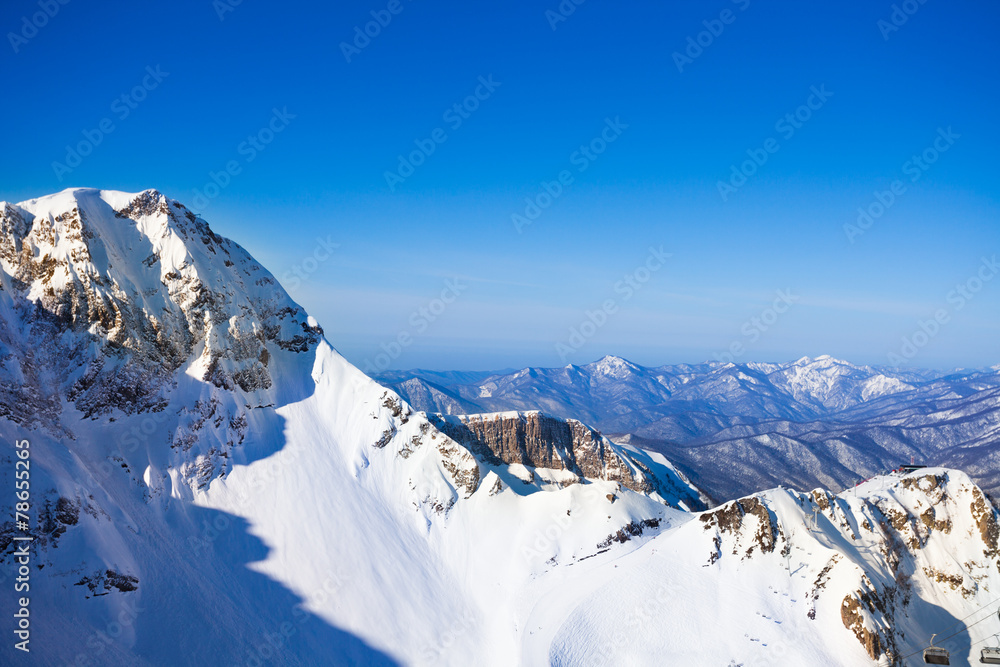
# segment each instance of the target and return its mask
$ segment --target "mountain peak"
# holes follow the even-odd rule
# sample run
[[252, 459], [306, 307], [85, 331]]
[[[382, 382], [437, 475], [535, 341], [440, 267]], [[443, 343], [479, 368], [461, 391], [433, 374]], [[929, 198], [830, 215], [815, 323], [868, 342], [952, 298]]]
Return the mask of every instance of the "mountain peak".
[[142, 197], [164, 200], [168, 199], [159, 191], [151, 188], [135, 193], [86, 187], [71, 187], [58, 192], [30, 199], [16, 204], [16, 206], [33, 212], [66, 212], [76, 207], [89, 207], [103, 203], [118, 211], [127, 207], [130, 202]]
[[607, 355], [602, 358], [586, 366], [589, 369], [598, 374], [614, 377], [619, 377], [638, 372], [639, 367], [625, 359], [614, 355]]
[[823, 354], [815, 357], [804, 356], [794, 362], [793, 365], [801, 366], [802, 365], [812, 365], [822, 363], [826, 363], [847, 364], [847, 362], [842, 361], [826, 354]]
[[166, 379], [174, 370], [186, 365], [188, 373], [224, 388], [253, 392], [272, 386], [267, 361], [279, 350], [303, 351], [318, 342], [321, 332], [279, 286], [276, 280], [238, 245], [214, 233], [203, 219], [153, 188], [135, 193], [72, 187], [59, 193], [0, 207], [0, 263], [4, 290], [15, 303], [28, 303], [69, 328], [76, 336], [53, 345], [66, 346], [64, 359], [95, 370], [113, 357], [116, 370], [102, 375], [109, 384], [102, 389], [96, 377], [76, 381], [80, 388], [65, 387], [68, 395], [78, 397], [78, 407], [86, 413], [102, 413], [112, 405], [124, 375], [120, 363], [146, 379], [139, 388], [124, 392], [122, 409], [141, 410], [158, 404], [155, 378]]

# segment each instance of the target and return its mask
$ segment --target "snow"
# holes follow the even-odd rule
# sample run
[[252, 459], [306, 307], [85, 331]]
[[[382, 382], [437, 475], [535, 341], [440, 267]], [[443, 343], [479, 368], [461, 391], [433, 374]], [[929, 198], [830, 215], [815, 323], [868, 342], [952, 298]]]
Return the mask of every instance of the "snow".
[[620, 357], [608, 355], [595, 362], [584, 367], [587, 368], [596, 374], [616, 378], [623, 378], [628, 376], [639, 370], [634, 364]]
[[[322, 336], [300, 353], [267, 341], [269, 387], [220, 388], [205, 379], [211, 355], [228, 353], [228, 326], [255, 330], [269, 309], [292, 309], [273, 335], [319, 326], [274, 285], [257, 280], [270, 275], [234, 243], [205, 242], [174, 201], [164, 199], [175, 215], [154, 211], [124, 218], [113, 215], [143, 195], [76, 189], [17, 205], [36, 219], [50, 220], [79, 206], [96, 236], [87, 243], [63, 233], [30, 241], [66, 269], [52, 285], [60, 289], [87, 275], [108, 277], [148, 313], [172, 312], [176, 331], [185, 331], [192, 293], [168, 290], [162, 281], [170, 271], [199, 280], [225, 303], [225, 321], [196, 322], [205, 332], [162, 390], [163, 409], [130, 413], [113, 408], [86, 418], [62, 395], [57, 420], [29, 425], [0, 417], [0, 437], [31, 439], [36, 507], [61, 497], [80, 503], [79, 521], [37, 549], [32, 608], [37, 618], [38, 664], [69, 664], [81, 657], [102, 665], [261, 663], [288, 626], [277, 661], [284, 664], [529, 665], [743, 665], [871, 664], [864, 647], [842, 620], [844, 603], [869, 583], [884, 594], [896, 583], [879, 523], [892, 512], [908, 517], [892, 535], [917, 542], [900, 553], [914, 596], [890, 618], [864, 608], [859, 616], [874, 630], [894, 625], [902, 652], [920, 648], [924, 638], [977, 611], [1000, 593], [997, 555], [987, 555], [975, 507], [982, 493], [960, 472], [939, 469], [875, 478], [841, 496], [777, 489], [753, 496], [757, 514], [730, 504], [699, 514], [666, 505], [673, 499], [633, 492], [605, 479], [579, 480], [569, 472], [487, 465], [436, 429], [428, 419], [352, 366]], [[16, 267], [9, 257], [2, 260], [0, 381], [31, 381], [32, 365], [14, 363], [28, 356], [34, 338], [20, 306], [45, 300], [38, 281], [19, 294], [9, 288]], [[137, 590], [90, 595], [80, 580], [111, 571], [137, 577]], [[622, 443], [633, 471], [663, 469], [691, 486], [665, 456]], [[960, 661], [994, 628], [984, 622], [946, 643]], [[66, 330], [60, 336], [103, 350], [104, 328]], [[631, 373], [635, 366], [608, 356], [595, 367], [603, 374]], [[795, 381], [818, 392], [825, 386], [802, 368]], [[770, 552], [760, 542], [772, 524], [779, 530]], [[160, 255], [158, 271], [143, 265], [152, 248]], [[0, 649], [3, 664], [15, 664], [8, 641]], [[471, 417], [489, 419], [524, 415], [516, 411]], [[107, 643], [100, 638], [115, 622], [121, 627]], [[0, 596], [0, 615], [9, 614], [10, 596]], [[827, 504], [814, 531], [812, 509]], [[718, 511], [740, 519], [733, 530]]]
[[[690, 521], [656, 536], [642, 547], [616, 560], [614, 570], [561, 572], [558, 587], [578, 593], [571, 601], [560, 600], [563, 608], [551, 614], [547, 627], [559, 623], [538, 642], [552, 647], [548, 657], [554, 665], [598, 664], [785, 665], [818, 664], [873, 664], [860, 643], [845, 628], [840, 615], [840, 602], [862, 586], [861, 577], [891, 576], [879, 552], [874, 534], [858, 528], [862, 520], [872, 520], [871, 502], [879, 497], [915, 511], [927, 505], [924, 490], [903, 489], [898, 477], [871, 481], [857, 493], [841, 495], [836, 514], [821, 513], [818, 532], [809, 530], [811, 519], [807, 498], [775, 490], [761, 495], [789, 538], [787, 560], [777, 551], [748, 559], [730, 555], [725, 535], [721, 559], [710, 565], [705, 561], [711, 549], [699, 521]], [[905, 557], [914, 563], [913, 586], [918, 601], [896, 616], [901, 654], [919, 650], [932, 633], [941, 630], [996, 599], [1000, 581], [996, 567], [975, 566], [979, 592], [967, 597], [929, 579], [923, 568], [981, 560], [983, 544], [971, 536], [967, 513], [954, 512], [952, 536], [932, 532], [924, 547]], [[954, 511], [970, 497], [971, 482], [962, 474], [935, 468], [908, 477], [949, 474], [947, 506]], [[971, 664], [970, 640], [960, 637], [943, 643], [953, 651], [953, 664]], [[988, 637], [993, 627], [970, 629], [972, 643]], [[833, 558], [837, 558], [822, 589], [817, 590], [816, 583]], [[536, 655], [524, 664], [545, 664], [545, 657]], [[744, 532], [752, 535], [757, 525], [751, 524]], [[815, 602], [815, 619], [809, 618]]]

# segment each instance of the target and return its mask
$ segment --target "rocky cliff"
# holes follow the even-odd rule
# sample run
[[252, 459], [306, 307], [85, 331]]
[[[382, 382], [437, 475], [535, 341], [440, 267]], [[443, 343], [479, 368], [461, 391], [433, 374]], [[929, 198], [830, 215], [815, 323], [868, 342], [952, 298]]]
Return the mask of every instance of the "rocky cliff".
[[[805, 593], [809, 620], [842, 625], [874, 661], [895, 666], [911, 665], [918, 648], [939, 627], [938, 640], [953, 651], [967, 652], [969, 640], [962, 623], [955, 621], [978, 611], [973, 620], [991, 622], [985, 633], [995, 630], [997, 612], [990, 606], [1000, 590], [1000, 557], [997, 515], [981, 490], [962, 472], [928, 468], [925, 472], [879, 478], [853, 492], [836, 496], [822, 489], [808, 493], [773, 491], [735, 500], [698, 517], [712, 543], [706, 562], [709, 567], [725, 567], [728, 560], [759, 563], [773, 558], [787, 563], [789, 575], [805, 569], [812, 586]], [[921, 607], [929, 599], [952, 611], [951, 619], [942, 610], [930, 615]], [[944, 630], [964, 635], [960, 642]]]
[[[213, 233], [206, 223], [184, 207], [152, 189], [135, 195], [79, 189], [15, 205], [0, 203], [0, 261], [2, 284], [21, 329], [26, 326], [34, 347], [60, 351], [45, 357], [57, 365], [51, 374], [64, 382], [59, 388], [86, 416], [106, 414], [115, 407], [129, 414], [162, 408], [164, 385], [179, 368], [219, 388], [249, 393], [268, 389], [274, 384], [267, 365], [276, 351], [304, 352], [315, 347], [323, 332], [277, 285], [276, 280], [238, 245]], [[45, 411], [45, 404], [25, 395], [13, 417], [23, 419], [33, 406]], [[22, 370], [36, 376], [43, 361], [23, 364]], [[62, 336], [66, 330], [80, 335]]]
[[494, 466], [521, 465], [530, 471], [541, 469], [567, 472], [560, 478], [562, 485], [578, 483], [587, 479], [613, 481], [624, 487], [643, 494], [657, 494], [664, 499], [678, 499], [687, 509], [703, 509], [706, 501], [680, 473], [667, 464], [653, 462], [646, 454], [614, 444], [595, 429], [573, 419], [562, 419], [536, 411], [470, 415], [429, 415], [430, 421], [441, 431], [470, 450], [484, 463]]

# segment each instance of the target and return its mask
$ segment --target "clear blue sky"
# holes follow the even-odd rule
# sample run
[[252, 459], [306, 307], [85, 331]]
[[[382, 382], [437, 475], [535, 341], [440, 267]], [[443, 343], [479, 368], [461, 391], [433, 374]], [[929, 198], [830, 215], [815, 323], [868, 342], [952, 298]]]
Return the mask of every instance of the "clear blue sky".
[[[932, 336], [919, 337], [910, 364], [932, 368], [1000, 364], [1000, 279], [986, 282], [969, 299], [951, 291], [979, 273], [982, 259], [998, 252], [1000, 8], [993, 2], [927, 0], [894, 29], [892, 2], [584, 2], [564, 21], [553, 18], [559, 2], [430, 2], [426, 0], [214, 4], [211, 0], [162, 4], [69, 0], [37, 31], [24, 27], [40, 9], [37, 1], [13, 0], [4, 6], [1, 198], [15, 202], [75, 185], [134, 191], [153, 186], [201, 211], [216, 230], [246, 246], [322, 324], [333, 344], [358, 365], [478, 369], [587, 362], [611, 352], [648, 365], [710, 359], [738, 343], [745, 347], [737, 360], [782, 360], [828, 354], [863, 363], [883, 363], [941, 309], [947, 317]], [[572, 180], [534, 222], [518, 231], [511, 219], [565, 170]], [[895, 181], [901, 193], [851, 244], [845, 229]], [[67, 164], [67, 148], [95, 137], [105, 119], [114, 127], [69, 174], [53, 163]], [[386, 177], [421, 139], [436, 149], [401, 182]], [[195, 194], [232, 160], [240, 172], [201, 207]], [[768, 159], [723, 199], [719, 187], [751, 154]], [[650, 246], [673, 255], [630, 295], [623, 276], [643, 278]], [[432, 323], [421, 315], [455, 277], [464, 288]], [[388, 23], [346, 58], [343, 47], [374, 13]], [[569, 333], [608, 300], [615, 301], [606, 322], [574, 340]], [[777, 290], [789, 290], [797, 299], [778, 317], [768, 314]], [[576, 151], [602, 134], [615, 140], [591, 160]], [[924, 170], [910, 161], [938, 140], [937, 160]], [[479, 90], [471, 112], [452, 109]], [[274, 109], [290, 114], [269, 134]], [[676, 60], [703, 31], [689, 61]], [[339, 244], [322, 263], [327, 253], [316, 237]], [[304, 281], [290, 272], [297, 266], [312, 269]], [[797, 111], [806, 121], [778, 122]]]

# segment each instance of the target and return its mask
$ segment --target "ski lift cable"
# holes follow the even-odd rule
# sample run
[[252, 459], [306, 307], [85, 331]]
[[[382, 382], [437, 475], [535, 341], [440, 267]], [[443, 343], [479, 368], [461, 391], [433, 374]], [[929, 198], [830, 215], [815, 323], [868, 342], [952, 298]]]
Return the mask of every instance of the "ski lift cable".
[[[963, 628], [944, 638], [938, 641], [943, 642], [960, 634], [965, 630], [985, 621], [993, 617], [990, 615], [971, 624], [964, 626]], [[976, 611], [960, 620], [959, 623], [973, 616], [986, 609], [1000, 600], [1000, 598], [980, 608]], [[901, 659], [905, 659], [923, 651], [925, 649], [920, 649], [909, 654], [902, 656]], [[971, 645], [972, 646], [987, 640], [982, 640]]]
[[[981, 606], [975, 611], [960, 619], [946, 630], [945, 633], [961, 625], [964, 625], [964, 621], [970, 618], [1000, 602], [1000, 598], [998, 598]], [[958, 634], [962, 631], [960, 629], [954, 634]], [[972, 626], [963, 626], [967, 628]], [[954, 636], [954, 635], [949, 635], [949, 637]]]
[[970, 648], [991, 640], [997, 638], [996, 634], [988, 636], [987, 637], [978, 641], [974, 642], [970, 644]]
[[[966, 626], [962, 629], [955, 632], [942, 639], [938, 640], [939, 644], [960, 634], [964, 631], [981, 623], [992, 618], [992, 615], [986, 617]], [[918, 654], [925, 650], [922, 648], [903, 656], [899, 659], [904, 660]], [[964, 618], [969, 618], [985, 608], [984, 607]], [[975, 644], [969, 645], [974, 646]]]
[[[946, 632], [962, 624], [966, 620], [997, 603], [1000, 602], [1000, 598], [998, 598], [982, 606], [974, 612], [963, 618], [958, 620], [958, 621], [946, 630]], [[957, 631], [961, 633], [961, 630]]]

